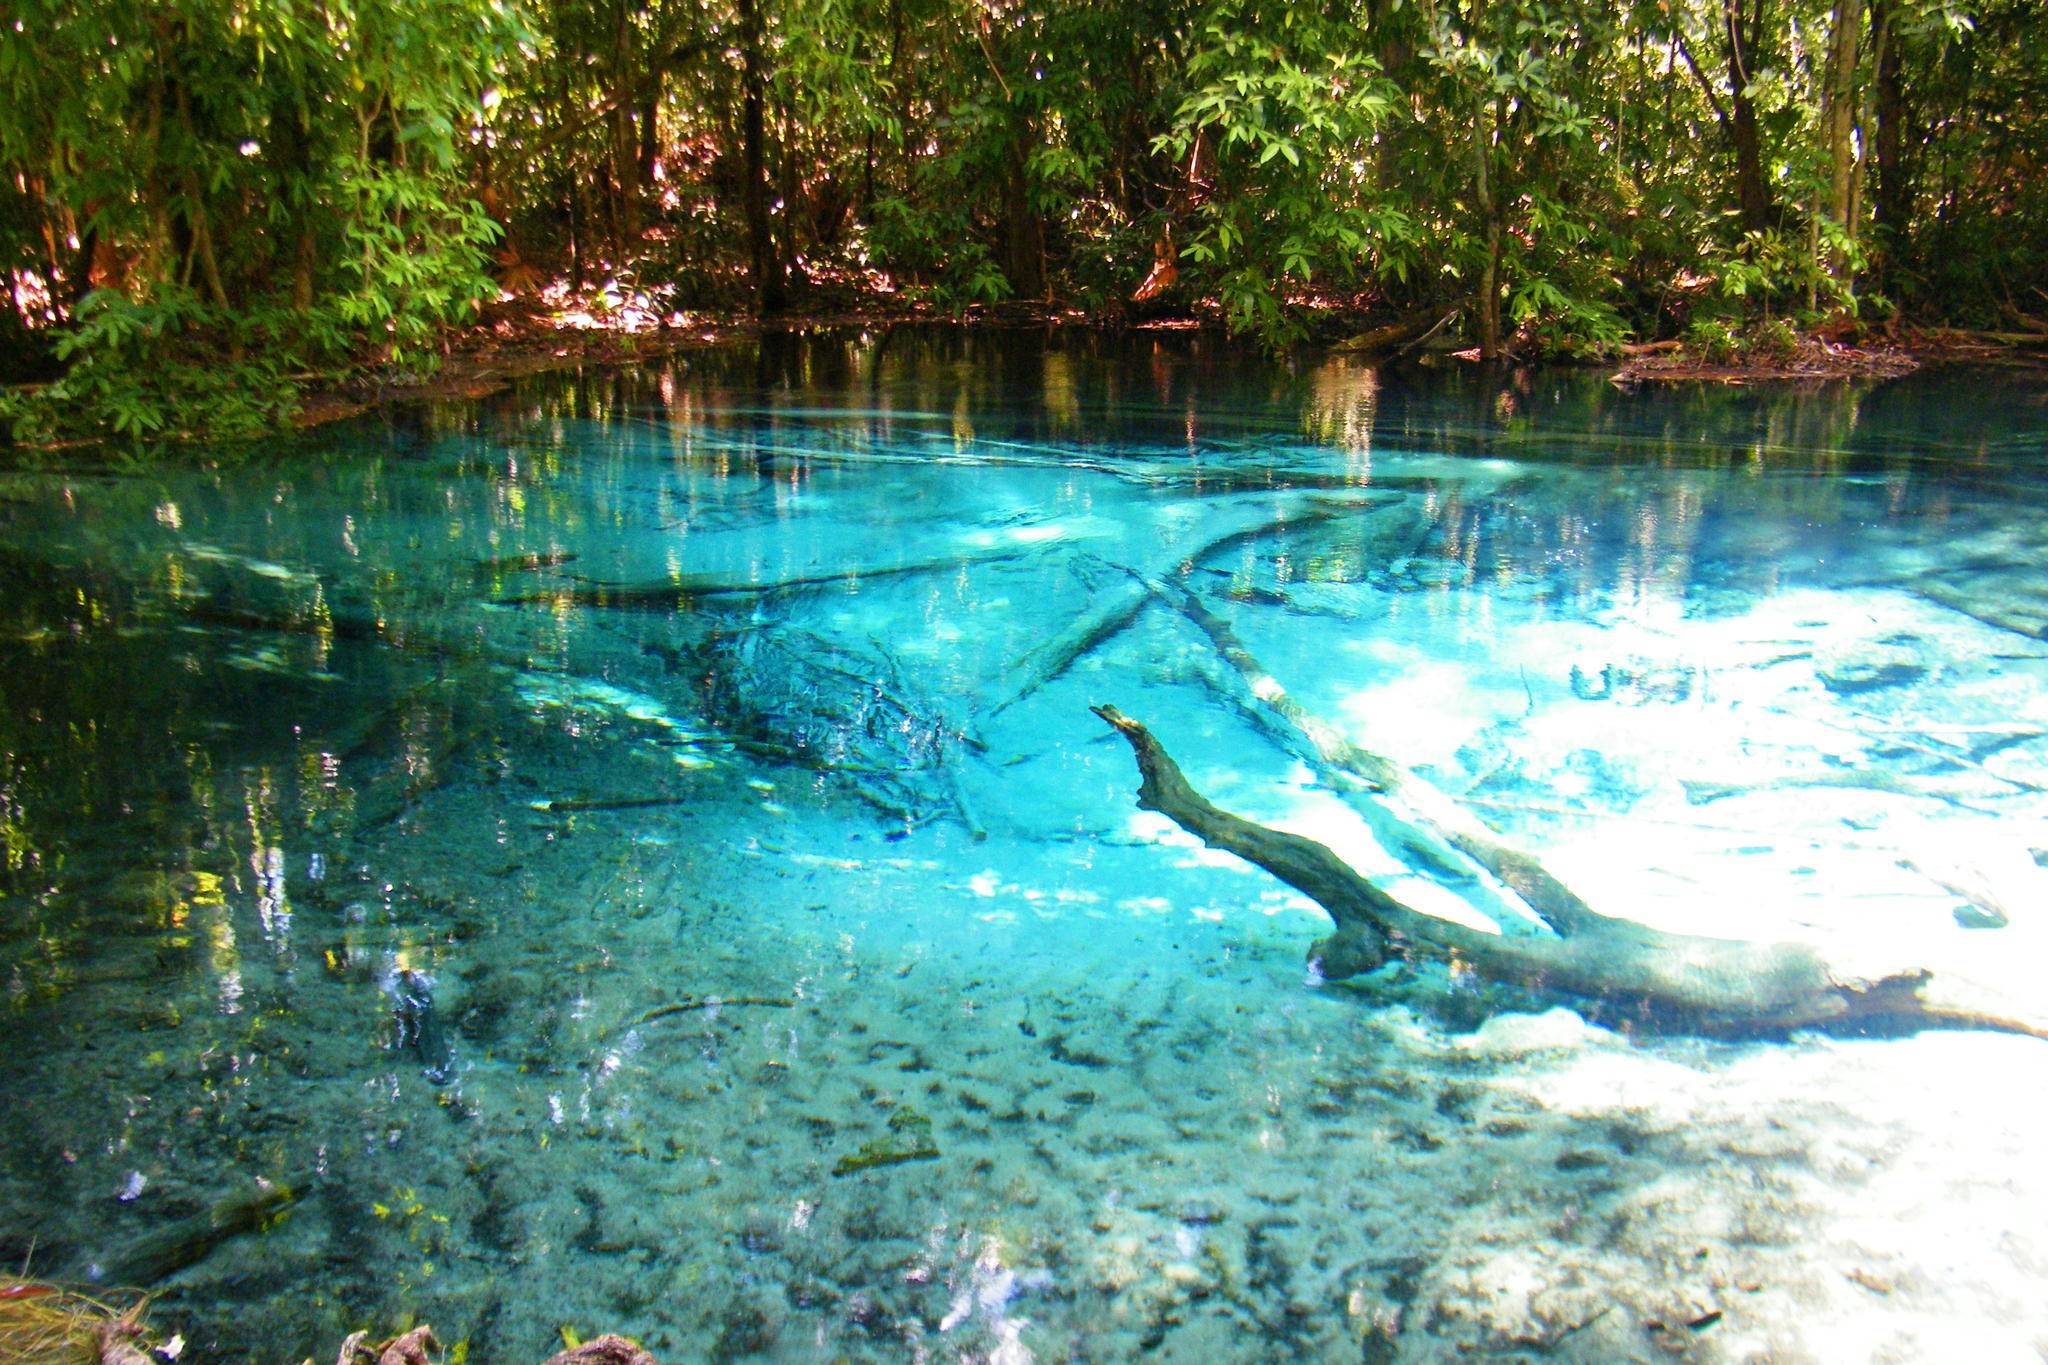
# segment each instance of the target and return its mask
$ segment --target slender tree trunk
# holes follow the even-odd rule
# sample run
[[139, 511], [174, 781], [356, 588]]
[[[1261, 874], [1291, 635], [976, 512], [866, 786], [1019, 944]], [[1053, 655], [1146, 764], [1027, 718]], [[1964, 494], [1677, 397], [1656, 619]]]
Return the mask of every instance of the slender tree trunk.
[[788, 288], [801, 290], [808, 282], [800, 263], [799, 229], [808, 222], [813, 205], [806, 204], [797, 172], [797, 131], [794, 114], [786, 100], [777, 100], [777, 111], [780, 134], [780, 154], [776, 171], [779, 182], [778, 196], [782, 205], [780, 218], [779, 249], [777, 272]]
[[907, 38], [907, 32], [902, 0], [891, 0], [890, 17], [892, 32], [889, 70], [892, 85], [897, 92], [898, 101], [897, 114], [903, 182], [903, 196], [906, 203], [915, 202], [917, 187], [914, 162], [916, 153], [912, 119], [912, 84], [901, 77], [900, 70]]
[[[1414, 57], [1414, 46], [1405, 35], [1396, 17], [1408, 0], [1368, 0], [1366, 12], [1366, 32], [1375, 40], [1375, 55], [1384, 73], [1397, 82], [1405, 83], [1407, 67]], [[1399, 137], [1379, 138], [1376, 162], [1377, 183], [1382, 186], [1395, 185], [1399, 178], [1398, 165], [1403, 149]]]
[[1489, 207], [1487, 226], [1487, 255], [1480, 280], [1479, 313], [1480, 347], [1481, 359], [1497, 359], [1501, 351], [1501, 323], [1499, 270], [1502, 242], [1502, 224]]
[[1032, 134], [1028, 122], [1020, 118], [1016, 124], [1008, 153], [1003, 196], [1006, 228], [1006, 274], [1014, 294], [1020, 298], [1039, 298], [1045, 293], [1043, 221], [1030, 204], [1027, 156]]
[[308, 183], [313, 175], [310, 112], [302, 96], [288, 107], [274, 112], [273, 125], [279, 132], [274, 150], [287, 191], [287, 204], [297, 222], [291, 272], [290, 296], [293, 309], [302, 314], [310, 309], [314, 295], [314, 273], [318, 264], [318, 238], [309, 204], [310, 195], [291, 196], [288, 188], [293, 178]]
[[1879, 252], [1880, 279], [1884, 278], [1900, 250], [1908, 228], [1910, 193], [1902, 162], [1903, 133], [1909, 118], [1902, 75], [1899, 37], [1895, 28], [1897, 0], [1871, 0], [1875, 78], [1873, 149], [1876, 174], [1872, 213]]
[[742, 59], [742, 83], [743, 203], [755, 305], [761, 313], [779, 312], [786, 304], [786, 293], [775, 252], [768, 204], [765, 156], [765, 61], [759, 0], [737, 0]]
[[[580, 205], [581, 182], [573, 167], [575, 153], [572, 145], [564, 148], [564, 162], [570, 167], [561, 186], [562, 205], [568, 241], [571, 288], [580, 293], [586, 282], [587, 225], [584, 220]], [[569, 108], [570, 83], [565, 70], [554, 98], [556, 108]]]
[[174, 69], [170, 39], [163, 23], [159, 23], [156, 74], [149, 84], [143, 138], [145, 170], [141, 177], [144, 199], [148, 207], [151, 229], [138, 271], [145, 291], [154, 291], [157, 285], [171, 281], [183, 254], [177, 224], [168, 207], [170, 195], [163, 152], [163, 135], [168, 72]]
[[[196, 261], [212, 302], [225, 311], [230, 305], [213, 245], [210, 221], [196, 169], [187, 163], [180, 174], [184, 200], [182, 215], [188, 234], [187, 247], [189, 253], [185, 273], [189, 280], [192, 265]], [[183, 83], [174, 87], [175, 111], [188, 146], [197, 146], [199, 139], [192, 120], [190, 103]]]
[[1736, 157], [1738, 200], [1744, 229], [1753, 232], [1766, 231], [1772, 224], [1772, 204], [1764, 175], [1760, 132], [1755, 101], [1751, 90], [1757, 43], [1761, 33], [1763, 0], [1756, 0], [1749, 16], [1743, 14], [1740, 0], [1723, 0], [1723, 31], [1726, 42], [1731, 95], [1729, 127]]
[[[1862, 9], [1861, 0], [1834, 0], [1824, 104], [1830, 167], [1830, 196], [1828, 212], [1845, 239], [1853, 240], [1856, 234], [1853, 182], [1857, 161], [1854, 133], [1857, 93], [1855, 87]], [[1839, 248], [1831, 253], [1830, 270], [1846, 286], [1850, 284], [1847, 252]]]
[[[1499, 356], [1501, 337], [1499, 269], [1502, 243], [1502, 226], [1493, 172], [1494, 147], [1490, 115], [1491, 100], [1483, 97], [1477, 109], [1473, 129], [1473, 171], [1476, 203], [1481, 216], [1486, 247], [1486, 254], [1479, 283], [1477, 323], [1481, 358], [1491, 360]], [[1478, 14], [1475, 10], [1474, 25], [1478, 24]]]
[[586, 279], [585, 244], [585, 216], [581, 210], [581, 182], [572, 175], [564, 198], [569, 238], [572, 289], [579, 292], [585, 287]]
[[609, 221], [612, 267], [615, 271], [626, 261], [631, 241], [638, 235], [638, 143], [633, 126], [634, 48], [628, 0], [614, 0], [616, 8], [610, 68], [608, 152], [605, 187]]
[[872, 223], [872, 210], [875, 198], [876, 151], [874, 130], [871, 125], [865, 134], [861, 197], [857, 217], [862, 224]]
[[[1667, 53], [1666, 66], [1662, 82], [1663, 87], [1661, 145], [1666, 147], [1679, 146], [1675, 133], [1675, 97], [1678, 83], [1676, 77], [1678, 54], [1675, 43]], [[1640, 188], [1644, 183], [1644, 166], [1639, 158], [1635, 166], [1634, 183]]]
[[1816, 187], [1810, 197], [1808, 208], [1808, 235], [1807, 252], [1811, 265], [1807, 280], [1804, 304], [1806, 312], [1810, 315], [1817, 311], [1817, 292], [1819, 275], [1825, 264], [1822, 259], [1819, 227], [1823, 213], [1820, 191]]
[[649, 74], [651, 85], [637, 112], [639, 141], [638, 154], [638, 185], [643, 193], [648, 192], [654, 183], [656, 166], [659, 155], [658, 118], [665, 80], [664, 71], [657, 69]]
[[[94, 264], [100, 252], [102, 242], [96, 226], [88, 225], [78, 234], [79, 248], [73, 257], [73, 264], [63, 275], [63, 309], [67, 313], [93, 289]], [[117, 287], [123, 281], [115, 281]]]
[[[214, 304], [225, 311], [231, 307], [215, 252], [210, 222], [202, 205], [192, 209], [192, 218], [194, 247], [202, 277], [207, 285], [209, 295]], [[188, 194], [196, 197], [198, 193], [197, 177], [192, 175], [188, 182]]]

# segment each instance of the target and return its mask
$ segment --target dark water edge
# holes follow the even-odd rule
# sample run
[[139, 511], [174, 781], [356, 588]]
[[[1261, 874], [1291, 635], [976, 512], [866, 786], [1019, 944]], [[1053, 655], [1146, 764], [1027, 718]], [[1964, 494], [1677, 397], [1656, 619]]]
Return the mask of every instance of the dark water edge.
[[[1943, 371], [1882, 385], [1621, 393], [1592, 372], [1277, 367], [1206, 338], [938, 331], [765, 339], [647, 370], [532, 378], [497, 400], [396, 408], [345, 427], [139, 469], [82, 459], [0, 471], [0, 936], [10, 1047], [0, 1131], [0, 1257], [55, 1275], [162, 1281], [158, 1311], [207, 1359], [295, 1359], [416, 1313], [483, 1360], [540, 1359], [566, 1326], [636, 1332], [667, 1358], [1119, 1358], [1430, 1357], [1449, 1351], [1610, 1359], [1663, 1350], [1717, 1312], [1766, 1349], [1825, 1351], [1868, 1299], [1849, 1212], [1945, 1158], [1883, 1094], [1936, 1093], [1972, 1116], [1983, 1182], [2037, 1202], [1990, 1095], [1948, 1092], [1975, 1068], [2030, 1086], [2032, 1056], [1980, 1037], [1736, 1045], [1626, 1038], [1561, 1015], [1442, 1010], [1443, 985], [1305, 986], [1315, 912], [1253, 874], [1199, 859], [1131, 820], [1131, 776], [1084, 707], [1110, 698], [1159, 721], [1223, 797], [1275, 818], [1339, 819], [1338, 803], [1221, 700], [1213, 662], [1168, 614], [1148, 610], [1061, 676], [1013, 701], [1015, 666], [1119, 588], [1119, 564], [1185, 573], [1295, 692], [1580, 867], [1605, 838], [1630, 912], [1713, 916], [1730, 930], [1972, 940], [1953, 897], [1896, 871], [1901, 839], [2035, 857], [2048, 578], [2039, 543], [2048, 393], [2008, 377]], [[1951, 1275], [1897, 1271], [1895, 1340], [1958, 1344], [1973, 1310]], [[2041, 1330], [2027, 1232], [1969, 1269], [2022, 1344]], [[1651, 860], [1645, 832], [1679, 819], [1712, 824]], [[1881, 771], [1888, 789], [1822, 782]]]

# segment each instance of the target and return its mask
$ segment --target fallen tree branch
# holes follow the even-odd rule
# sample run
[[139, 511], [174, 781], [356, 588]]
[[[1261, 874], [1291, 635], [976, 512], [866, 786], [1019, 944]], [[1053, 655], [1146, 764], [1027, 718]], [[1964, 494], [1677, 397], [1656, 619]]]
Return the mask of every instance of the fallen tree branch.
[[716, 1011], [729, 1007], [753, 1006], [788, 1009], [795, 1007], [795, 999], [788, 997], [736, 996], [730, 997], [707, 996], [703, 997], [691, 997], [652, 1008], [635, 1019], [629, 1027], [643, 1025], [674, 1014], [703, 1010]]
[[1552, 924], [1557, 935], [1495, 935], [1418, 912], [1367, 881], [1322, 843], [1249, 821], [1215, 806], [1199, 794], [1148, 729], [1107, 704], [1090, 708], [1129, 743], [1141, 775], [1138, 805], [1164, 815], [1211, 847], [1236, 854], [1312, 898], [1330, 914], [1336, 930], [1311, 949], [1311, 959], [1330, 980], [1360, 975], [1390, 960], [1437, 961], [1466, 966], [1493, 980], [1567, 995], [1673, 1026], [1707, 1032], [1778, 1030], [1872, 1019], [1955, 1024], [2048, 1037], [2048, 1015], [2032, 1002], [1974, 1002], [1921, 968], [1870, 976], [1841, 972], [1811, 946], [1791, 943], [1752, 943], [1667, 933], [1580, 907]]
[[1001, 682], [990, 691], [998, 698], [982, 708], [977, 727], [1064, 675], [1073, 665], [1126, 629], [1149, 602], [1159, 597], [1162, 574], [1184, 572], [1232, 548], [1347, 515], [1379, 512], [1403, 506], [1403, 500], [1372, 493], [1351, 497], [1314, 496], [1287, 502], [1275, 510], [1263, 508], [1256, 522], [1223, 531], [1206, 542], [1178, 551], [1166, 566], [1151, 572], [1086, 556], [1082, 564], [1105, 568], [1121, 581], [1106, 590], [1090, 584], [1091, 611], [1072, 622], [1067, 629], [1012, 661], [1003, 671]]
[[581, 580], [573, 587], [495, 598], [494, 605], [574, 605], [619, 610], [688, 611], [704, 599], [767, 597], [821, 587], [858, 584], [883, 579], [953, 572], [964, 568], [1019, 558], [1035, 551], [1032, 545], [1016, 545], [969, 551], [933, 559], [905, 563], [851, 567], [760, 582], [684, 576], [648, 583], [624, 583]]
[[[1532, 913], [1558, 931], [1594, 912], [1528, 852], [1513, 847], [1447, 796], [1399, 764], [1363, 748], [1297, 702], [1237, 637], [1233, 629], [1184, 586], [1155, 582], [1154, 589], [1207, 635], [1225, 661], [1242, 676], [1254, 706], [1250, 713], [1289, 748], [1325, 774], [1336, 776], [1339, 789], [1362, 790], [1373, 800], [1361, 812], [1391, 850], [1411, 863], [1453, 881], [1471, 882], [1474, 868], [1484, 870], [1521, 900]], [[1463, 867], [1457, 855], [1474, 865]]]
[[985, 707], [974, 722], [977, 729], [1064, 674], [1082, 657], [1116, 636], [1133, 621], [1153, 597], [1143, 581], [1134, 579], [1106, 591], [1090, 591], [1094, 607], [1058, 634], [1017, 658], [1005, 670], [999, 687], [1000, 699]]
[[537, 811], [549, 814], [615, 811], [687, 805], [700, 801], [702, 797], [692, 794], [668, 796], [600, 799], [559, 799], [536, 802], [530, 807]]
[[1331, 346], [1331, 353], [1374, 359], [1391, 352], [1397, 356], [1423, 342], [1463, 311], [1469, 301], [1461, 299], [1447, 307], [1441, 305], [1415, 313], [1398, 321], [1354, 335]]

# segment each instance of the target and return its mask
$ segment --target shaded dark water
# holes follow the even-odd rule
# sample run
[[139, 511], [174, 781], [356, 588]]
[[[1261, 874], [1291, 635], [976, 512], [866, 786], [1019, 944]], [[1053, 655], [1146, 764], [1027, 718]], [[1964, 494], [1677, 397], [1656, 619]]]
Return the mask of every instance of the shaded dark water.
[[[1403, 894], [1448, 914], [1494, 914], [1501, 902], [1379, 851], [1353, 809], [1259, 725], [1256, 692], [1146, 579], [1192, 591], [1301, 702], [1551, 857], [1604, 909], [1694, 931], [1973, 951], [1990, 936], [2032, 968], [2040, 941], [1996, 922], [2034, 891], [2048, 777], [2048, 388], [2002, 375], [1949, 372], [1870, 389], [1617, 391], [1591, 372], [1381, 374], [1341, 362], [1282, 369], [1203, 339], [934, 333], [769, 339], [630, 373], [539, 380], [477, 405], [409, 409], [249, 451], [130, 467], [78, 460], [0, 470], [0, 963], [9, 1043], [0, 1129], [0, 1256], [47, 1276], [151, 1286], [201, 1359], [296, 1359], [415, 1313], [481, 1360], [538, 1360], [570, 1332], [631, 1331], [671, 1358], [1275, 1358], [1513, 1350], [1513, 1332], [1452, 1309], [1463, 1231], [1407, 1217], [1451, 1185], [1554, 1195], [1427, 1080], [1459, 1018], [1425, 1010], [1404, 1033], [1382, 1006], [1443, 991], [1305, 985], [1315, 908], [1133, 810], [1128, 760], [1085, 708], [1109, 700], [1152, 723], [1221, 803], [1325, 837]], [[1558, 1112], [1552, 1156], [1606, 1147], [1608, 1128]], [[1599, 1359], [1655, 1345], [1618, 1319], [1576, 1347]], [[1617, 1199], [1688, 1156], [1624, 1151], [1643, 1166], [1603, 1188]], [[1618, 1297], [1654, 1281], [1655, 1239], [1612, 1275]], [[1332, 1164], [1373, 1187], [1334, 1203], [1309, 1187]]]

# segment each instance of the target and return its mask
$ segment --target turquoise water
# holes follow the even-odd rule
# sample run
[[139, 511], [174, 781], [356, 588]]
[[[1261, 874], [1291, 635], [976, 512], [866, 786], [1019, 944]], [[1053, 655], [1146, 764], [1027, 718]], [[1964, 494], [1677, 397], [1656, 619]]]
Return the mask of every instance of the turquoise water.
[[1199, 338], [931, 332], [772, 338], [624, 374], [539, 379], [474, 405], [404, 409], [253, 450], [131, 467], [79, 457], [0, 471], [0, 969], [8, 1040], [0, 1130], [0, 1258], [44, 1276], [155, 1289], [153, 1317], [202, 1360], [324, 1359], [350, 1330], [426, 1321], [475, 1361], [539, 1361], [569, 1333], [628, 1332], [668, 1359], [1195, 1360], [1517, 1358], [2034, 1359], [2048, 1340], [2048, 1198], [2027, 1117], [2048, 1091], [2048, 1044], [1989, 1033], [1702, 1040], [1421, 969], [1324, 984], [1303, 963], [1327, 923], [1312, 903], [1136, 809], [1130, 754], [1087, 710], [1108, 701], [1150, 724], [1219, 804], [1324, 839], [1413, 904], [1483, 924], [1503, 901], [1374, 844], [1367, 798], [1334, 792], [1182, 602], [1192, 593], [1294, 698], [1354, 741], [1411, 767], [1551, 864], [1596, 907], [1666, 928], [1973, 967], [2034, 990], [2048, 809], [2048, 385], [1961, 371], [1877, 387], [1620, 393], [1595, 372], [1380, 374], [1342, 361], [1281, 368]]

